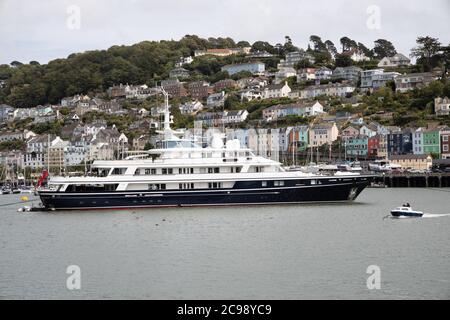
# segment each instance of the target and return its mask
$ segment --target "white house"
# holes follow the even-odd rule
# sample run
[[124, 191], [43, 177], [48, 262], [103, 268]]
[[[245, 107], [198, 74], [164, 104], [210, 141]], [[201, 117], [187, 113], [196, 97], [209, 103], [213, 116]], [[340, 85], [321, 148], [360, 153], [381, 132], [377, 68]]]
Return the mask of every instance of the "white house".
[[304, 68], [298, 70], [297, 78], [297, 82], [305, 81], [309, 81], [317, 79], [316, 78], [316, 69], [314, 68]]
[[286, 78], [292, 77], [296, 77], [297, 75], [297, 73], [295, 69], [290, 67], [283, 67], [285, 68], [280, 68], [280, 70], [279, 71], [275, 73], [275, 84], [279, 84], [283, 82]]
[[316, 80], [326, 80], [331, 79], [333, 72], [332, 70], [326, 67], [323, 67], [316, 70], [315, 75]]
[[413, 145], [413, 154], [418, 155], [424, 154], [424, 145], [423, 134], [424, 128], [419, 128], [412, 133]]
[[435, 98], [435, 111], [436, 115], [440, 116], [443, 115], [449, 115], [450, 113], [450, 99], [447, 97], [442, 98], [438, 97], [439, 98]]
[[231, 124], [244, 122], [247, 118], [249, 113], [248, 112], [247, 110], [240, 110], [236, 111], [229, 111], [224, 113], [222, 121], [223, 121], [223, 124]]
[[399, 53], [391, 57], [386, 57], [381, 60], [377, 66], [381, 68], [386, 67], [393, 67], [408, 66], [411, 64], [411, 60], [403, 54]]
[[180, 107], [180, 110], [182, 114], [187, 115], [193, 115], [202, 110], [203, 110], [203, 106], [204, 107], [202, 103], [196, 100], [182, 104]]
[[222, 92], [209, 95], [207, 99], [207, 106], [211, 108], [218, 107], [223, 107], [227, 96], [222, 90]]
[[322, 95], [331, 96], [341, 97], [345, 97], [353, 93], [356, 89], [355, 85], [349, 84], [328, 84], [322, 85], [311, 86], [304, 89], [300, 91], [300, 97], [303, 99], [312, 99]]
[[240, 91], [240, 100], [242, 101], [246, 100], [247, 101], [251, 101], [256, 99], [260, 99], [262, 98], [262, 94], [260, 90], [256, 89], [248, 89]]
[[372, 137], [376, 135], [377, 135], [377, 131], [373, 129], [366, 125], [363, 125], [360, 129], [360, 135], [363, 136]]
[[288, 97], [290, 92], [292, 91], [287, 82], [283, 83], [285, 84], [275, 84], [265, 87], [263, 93], [263, 97], [264, 99], [277, 98]]

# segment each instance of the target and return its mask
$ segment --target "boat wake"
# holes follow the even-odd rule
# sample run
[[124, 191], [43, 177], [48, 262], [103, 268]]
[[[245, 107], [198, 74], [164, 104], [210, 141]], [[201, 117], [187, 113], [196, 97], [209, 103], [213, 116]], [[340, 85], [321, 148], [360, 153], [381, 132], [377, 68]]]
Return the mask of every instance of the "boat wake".
[[424, 218], [434, 218], [445, 217], [450, 216], [450, 214], [436, 214], [426, 213], [421, 217]]
[[383, 218], [383, 220], [388, 219], [398, 220], [401, 219], [411, 219], [430, 218], [450, 217], [450, 213], [448, 214], [436, 214], [426, 213], [421, 217], [413, 217], [403, 216], [395, 217], [391, 215], [388, 215]]

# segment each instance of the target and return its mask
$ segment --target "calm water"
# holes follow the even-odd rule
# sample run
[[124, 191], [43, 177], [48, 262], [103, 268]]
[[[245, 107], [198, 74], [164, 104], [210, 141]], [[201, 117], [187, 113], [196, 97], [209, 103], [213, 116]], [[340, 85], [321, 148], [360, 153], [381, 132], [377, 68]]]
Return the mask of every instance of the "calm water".
[[[108, 299], [112, 298], [127, 299], [336, 299], [410, 299], [415, 298], [450, 299], [450, 216], [416, 219], [382, 219], [394, 207], [408, 200], [416, 208], [431, 213], [450, 214], [450, 190], [402, 189], [367, 189], [354, 204], [335, 205], [281, 206], [201, 209], [165, 209], [104, 212], [16, 213], [18, 205], [0, 208], [0, 299], [57, 299]], [[66, 287], [66, 267], [77, 264], [81, 269], [81, 291], [69, 291]], [[368, 265], [378, 265], [381, 269], [381, 290], [369, 291], [366, 286]], [[0, 196], [0, 203], [17, 202], [18, 195]]]

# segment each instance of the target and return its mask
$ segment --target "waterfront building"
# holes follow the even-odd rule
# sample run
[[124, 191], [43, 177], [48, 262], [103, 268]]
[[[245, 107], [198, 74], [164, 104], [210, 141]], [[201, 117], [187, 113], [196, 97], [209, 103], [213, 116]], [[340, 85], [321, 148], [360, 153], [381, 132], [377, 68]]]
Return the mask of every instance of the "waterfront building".
[[369, 137], [368, 139], [368, 143], [367, 147], [368, 151], [367, 150], [368, 156], [369, 158], [373, 159], [377, 159], [379, 156], [380, 143], [382, 136], [380, 135], [376, 135], [372, 137]]
[[309, 146], [309, 127], [305, 125], [306, 126], [300, 126], [292, 127], [289, 131], [289, 150], [288, 150], [290, 153], [294, 151], [297, 152], [303, 152], [307, 150]]
[[311, 147], [317, 147], [326, 144], [330, 145], [337, 140], [339, 133], [336, 123], [320, 123], [318, 124], [314, 124], [310, 127], [309, 134], [309, 143]]
[[359, 136], [347, 138], [344, 142], [345, 144], [346, 156], [351, 157], [362, 157], [366, 158], [368, 155], [368, 136], [359, 135]]
[[409, 154], [405, 155], [393, 155], [389, 157], [390, 163], [400, 165], [403, 169], [416, 170], [430, 170], [432, 166], [433, 158], [429, 155], [418, 155]]
[[441, 150], [440, 142], [441, 142], [440, 134], [440, 130], [437, 128], [435, 129], [427, 129], [423, 131], [423, 146], [424, 154], [427, 155], [434, 155], [438, 156], [435, 158], [440, 158]]
[[397, 155], [413, 154], [412, 129], [405, 129], [399, 132], [391, 132], [388, 136], [387, 140], [388, 144], [388, 156]]
[[450, 159], [450, 128], [446, 126], [447, 127], [442, 128], [440, 132], [441, 144], [441, 158], [444, 159]]
[[423, 134], [424, 128], [419, 128], [413, 132], [413, 154], [417, 155], [424, 154], [424, 145]]

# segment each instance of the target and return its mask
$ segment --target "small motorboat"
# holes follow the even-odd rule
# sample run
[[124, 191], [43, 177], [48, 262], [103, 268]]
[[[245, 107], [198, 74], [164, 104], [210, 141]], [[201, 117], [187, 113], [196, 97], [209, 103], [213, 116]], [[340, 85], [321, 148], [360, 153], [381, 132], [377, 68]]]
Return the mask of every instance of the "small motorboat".
[[391, 210], [391, 215], [395, 217], [421, 217], [425, 214], [422, 212], [413, 210], [409, 204], [404, 204], [404, 205], [393, 210]]

